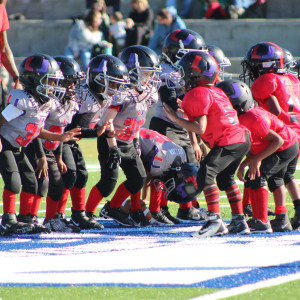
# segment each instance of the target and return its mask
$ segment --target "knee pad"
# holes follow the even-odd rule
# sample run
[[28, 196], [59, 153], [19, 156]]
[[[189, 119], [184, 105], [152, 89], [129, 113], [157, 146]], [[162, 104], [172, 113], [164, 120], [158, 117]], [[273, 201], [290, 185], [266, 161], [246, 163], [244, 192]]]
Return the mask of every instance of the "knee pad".
[[216, 180], [218, 188], [222, 191], [226, 191], [226, 190], [234, 185], [235, 185], [236, 182], [235, 181], [234, 176], [221, 176], [219, 177], [217, 176]]
[[277, 178], [271, 177], [268, 181], [268, 187], [270, 191], [270, 192], [274, 192], [278, 187], [279, 189], [279, 187], [284, 185], [284, 181], [283, 178]]
[[76, 176], [77, 177], [76, 180], [75, 185], [77, 188], [81, 188], [85, 187], [88, 179], [88, 171], [86, 170], [79, 170], [81, 171], [77, 171]]
[[67, 173], [63, 174], [62, 175], [63, 180], [65, 188], [69, 189], [70, 190], [71, 190], [73, 186], [74, 186], [77, 179], [76, 171], [74, 170], [75, 171], [71, 170], [68, 170]]
[[250, 180], [252, 181], [249, 180], [249, 187], [253, 190], [256, 190], [267, 185], [267, 183], [265, 179], [266, 178], [258, 177], [254, 180]]
[[104, 198], [109, 196], [113, 191], [116, 185], [117, 181], [118, 180], [111, 180], [113, 179], [106, 180], [108, 179], [101, 178], [101, 179], [96, 185], [99, 190], [101, 194]]
[[44, 179], [42, 180], [38, 180], [38, 189], [37, 194], [42, 197], [45, 197], [46, 196], [48, 191], [49, 181], [48, 179]]
[[142, 176], [139, 178], [133, 178], [129, 180], [127, 179], [124, 183], [125, 186], [128, 191], [133, 194], [136, 193], [141, 190], [146, 179], [147, 178]]
[[15, 194], [17, 194], [20, 192], [21, 188], [21, 180], [20, 176], [18, 172], [9, 172], [4, 175], [1, 176], [3, 176], [4, 184], [4, 189], [6, 189], [10, 191]]

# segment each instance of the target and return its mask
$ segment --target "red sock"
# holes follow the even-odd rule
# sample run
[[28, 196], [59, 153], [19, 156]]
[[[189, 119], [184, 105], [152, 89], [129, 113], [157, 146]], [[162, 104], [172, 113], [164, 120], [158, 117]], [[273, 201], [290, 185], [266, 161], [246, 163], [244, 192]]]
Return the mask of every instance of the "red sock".
[[33, 201], [33, 203], [31, 209], [31, 214], [36, 216], [38, 215], [38, 211], [40, 206], [41, 198], [41, 196], [37, 195], [35, 195]]
[[73, 186], [71, 190], [70, 191], [72, 203], [72, 207], [74, 210], [81, 211], [85, 210], [86, 194], [86, 187], [78, 188], [74, 186]]
[[149, 207], [150, 212], [156, 212], [160, 210], [161, 203], [161, 199], [163, 195], [163, 192], [158, 192], [155, 187], [154, 184], [151, 184], [150, 200]]
[[20, 194], [20, 204], [19, 213], [23, 215], [31, 214], [32, 205], [34, 200], [35, 194], [29, 193], [22, 190]]
[[90, 192], [86, 205], [86, 211], [89, 212], [95, 213], [97, 207], [103, 198], [103, 197], [100, 192], [96, 185], [95, 185]]
[[131, 195], [131, 211], [132, 213], [136, 211], [141, 209], [140, 200], [140, 196], [141, 192], [139, 190], [139, 192], [132, 194]]
[[275, 209], [275, 214], [277, 214], [286, 213], [287, 211], [286, 206], [276, 206]]
[[231, 210], [233, 214], [243, 214], [242, 199], [241, 193], [239, 188], [237, 184], [235, 184], [226, 190], [227, 197], [230, 205], [231, 206]]
[[113, 208], [119, 208], [122, 204], [130, 195], [130, 193], [125, 186], [123, 181], [123, 183], [120, 184], [115, 193], [113, 197], [110, 202], [110, 207]]
[[182, 204], [179, 204], [179, 208], [182, 209], [187, 209], [193, 206], [193, 201], [190, 201], [190, 202]]
[[48, 220], [54, 218], [57, 214], [58, 209], [59, 201], [55, 201], [52, 199], [51, 199], [49, 195], [47, 195], [46, 200], [46, 213], [45, 220]]
[[64, 188], [62, 197], [60, 201], [59, 200], [58, 212], [61, 213], [65, 213], [65, 211], [66, 207], [69, 194], [70, 190], [65, 188]]
[[16, 213], [15, 207], [16, 199], [16, 194], [6, 189], [4, 189], [3, 192], [3, 212], [6, 213]]
[[220, 213], [219, 200], [219, 191], [216, 185], [214, 185], [204, 190], [204, 194], [207, 204], [208, 211], [211, 211], [216, 213]]
[[243, 196], [242, 203], [244, 204], [242, 204], [244, 208], [247, 205], [252, 203], [251, 199], [250, 188], [248, 187], [249, 188], [244, 187]]
[[251, 191], [251, 197], [252, 203], [255, 202], [254, 206], [255, 208], [255, 213], [256, 217], [262, 221], [262, 222], [267, 223], [268, 221], [268, 203], [269, 193], [266, 187], [260, 187], [259, 189]]

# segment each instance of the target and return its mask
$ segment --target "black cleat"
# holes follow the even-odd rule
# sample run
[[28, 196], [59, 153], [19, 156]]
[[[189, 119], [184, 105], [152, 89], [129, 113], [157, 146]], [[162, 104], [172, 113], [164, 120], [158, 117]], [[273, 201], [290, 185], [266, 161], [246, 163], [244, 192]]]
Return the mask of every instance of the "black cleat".
[[71, 223], [67, 220], [64, 218], [64, 214], [62, 213], [57, 213], [56, 217], [44, 221], [43, 225], [47, 228], [54, 232], [73, 233], [78, 233], [80, 232], [80, 228]]
[[263, 223], [260, 219], [256, 218], [251, 218], [253, 219], [249, 219], [247, 222], [250, 229], [251, 233], [272, 233], [273, 231], [271, 225], [269, 221], [267, 223]]
[[28, 223], [18, 222], [17, 219], [16, 214], [12, 213], [4, 213], [2, 217], [2, 219], [0, 231], [0, 235], [5, 236], [16, 234], [32, 234], [34, 229], [34, 225], [30, 223]]
[[179, 224], [181, 223], [180, 220], [172, 216], [169, 211], [168, 206], [161, 206], [161, 210], [162, 214], [164, 214], [169, 220], [175, 224]]
[[101, 216], [105, 217], [106, 218], [111, 218], [117, 222], [118, 223], [124, 226], [135, 226], [129, 218], [128, 215], [123, 212], [120, 208], [110, 208], [109, 204], [110, 202], [108, 201], [103, 207], [100, 211]]
[[196, 221], [205, 220], [205, 217], [201, 214], [199, 210], [192, 206], [186, 209], [183, 209], [179, 208], [177, 213], [177, 217], [179, 220], [186, 221]]
[[291, 220], [291, 224], [293, 229], [295, 230], [299, 230], [300, 228], [300, 206], [299, 206], [295, 208], [295, 215]]
[[227, 227], [229, 231], [229, 233], [234, 234], [242, 234], [242, 235], [246, 234], [250, 234], [250, 230], [245, 218], [246, 217], [242, 214], [232, 214], [232, 218], [231, 222]]
[[275, 215], [275, 219], [274, 219], [270, 221], [273, 232], [289, 232], [293, 230], [292, 226], [288, 217], [287, 213], [281, 213]]
[[81, 229], [84, 229], [89, 230], [87, 229], [99, 230], [103, 230], [104, 228], [105, 227], [101, 224], [100, 224], [95, 220], [88, 218], [85, 211], [79, 211], [72, 209], [72, 211], [70, 223], [74, 223], [72, 224]]
[[251, 204], [248, 204], [243, 207], [243, 212], [246, 217], [252, 217], [253, 215], [252, 207]]
[[174, 223], [170, 220], [163, 214], [161, 210], [156, 212], [151, 212], [152, 216], [152, 218], [155, 220], [151, 223], [154, 225], [174, 225]]
[[144, 214], [140, 208], [139, 210], [138, 210], [134, 212], [129, 215], [129, 218], [132, 222], [134, 226], [139, 227], [144, 227], [149, 226], [151, 225], [149, 221], [146, 219]]

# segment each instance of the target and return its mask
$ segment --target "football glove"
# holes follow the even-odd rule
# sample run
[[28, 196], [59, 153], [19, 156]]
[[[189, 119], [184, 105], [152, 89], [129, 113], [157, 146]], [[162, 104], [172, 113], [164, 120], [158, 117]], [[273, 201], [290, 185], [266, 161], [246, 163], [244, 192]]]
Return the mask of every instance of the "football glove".
[[109, 156], [107, 162], [109, 168], [112, 169], [118, 168], [121, 162], [121, 154], [120, 149], [116, 146], [112, 146], [114, 147], [109, 148]]
[[140, 139], [134, 138], [133, 141], [134, 148], [136, 149], [138, 156], [141, 156], [141, 150], [139, 140]]

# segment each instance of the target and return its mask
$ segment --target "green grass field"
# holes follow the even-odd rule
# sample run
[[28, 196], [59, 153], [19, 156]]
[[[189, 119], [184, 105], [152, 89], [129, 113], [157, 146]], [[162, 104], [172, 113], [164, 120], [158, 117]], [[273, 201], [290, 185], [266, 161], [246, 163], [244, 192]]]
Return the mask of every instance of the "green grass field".
[[[194, 288], [149, 288], [115, 287], [100, 287], [96, 286], [84, 287], [78, 287], [73, 286], [69, 287], [0, 287], [0, 299], [7, 300], [12, 300], [61, 299], [70, 299], [75, 300], [80, 299], [122, 299], [126, 300], [145, 299], [160, 299], [177, 300], [189, 299], [217, 291], [216, 289]], [[300, 289], [300, 280], [296, 280], [291, 282], [268, 288], [256, 290], [252, 292], [229, 298], [227, 299], [262, 299], [266, 300], [271, 299], [299, 299]], [[98, 164], [97, 158], [96, 139], [86, 139], [79, 142], [85, 156], [87, 164]], [[221, 193], [221, 206], [222, 214], [225, 219], [230, 217], [230, 209], [225, 195]], [[87, 188], [87, 195], [96, 182], [99, 180], [100, 176], [99, 172], [90, 172]], [[293, 216], [293, 206], [288, 195], [287, 204], [290, 218]], [[178, 205], [170, 202], [170, 211], [174, 216], [177, 213]], [[205, 201], [201, 193], [199, 200], [201, 207], [206, 207]], [[43, 199], [41, 205], [40, 210], [45, 212], [45, 199]], [[118, 183], [120, 183], [124, 180], [124, 176], [121, 171]], [[270, 208], [274, 209], [274, 202], [270, 196]], [[67, 207], [70, 209], [71, 200], [69, 199]], [[66, 210], [66, 215], [70, 216], [70, 210]], [[40, 212], [39, 216], [44, 217], [44, 212]], [[299, 171], [297, 171], [296, 178], [299, 178]], [[108, 199], [103, 199], [102, 204]], [[2, 181], [0, 188], [3, 188]], [[96, 213], [99, 214], [99, 207]], [[2, 268], [1, 272], [6, 272]], [[287, 252], [282, 255], [288, 255]]]

